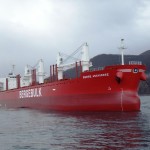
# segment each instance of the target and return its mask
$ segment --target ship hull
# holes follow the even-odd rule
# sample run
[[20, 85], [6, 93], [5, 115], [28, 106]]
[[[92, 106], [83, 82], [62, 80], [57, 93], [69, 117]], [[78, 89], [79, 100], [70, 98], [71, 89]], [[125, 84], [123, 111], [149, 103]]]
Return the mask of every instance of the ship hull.
[[[140, 99], [137, 93], [140, 80], [143, 80], [142, 76], [145, 69], [145, 67], [141, 65], [141, 66], [128, 65], [124, 66], [119, 65], [113, 69], [110, 67], [103, 69], [105, 70], [94, 71], [90, 72], [90, 71], [82, 73], [79, 78], [72, 79], [52, 82], [53, 83], [48, 83], [32, 86], [0, 92], [0, 106], [8, 108], [21, 108], [42, 109], [46, 110], [67, 111], [140, 111]], [[139, 70], [136, 74], [133, 70], [135, 68]]]
[[140, 109], [140, 100], [139, 96], [135, 93], [125, 92], [124, 93], [120, 92], [116, 93], [106, 94], [83, 95], [79, 95], [61, 96], [53, 96], [37, 98], [26, 98], [22, 100], [18, 99], [10, 99], [3, 101], [2, 99], [0, 106], [4, 108], [22, 108], [41, 109], [50, 110], [69, 111], [139, 111]]

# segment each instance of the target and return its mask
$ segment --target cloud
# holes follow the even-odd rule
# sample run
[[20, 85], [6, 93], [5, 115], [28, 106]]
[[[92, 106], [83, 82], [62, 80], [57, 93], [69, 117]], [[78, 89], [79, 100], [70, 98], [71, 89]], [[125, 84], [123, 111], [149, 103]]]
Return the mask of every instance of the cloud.
[[90, 56], [92, 57], [98, 54], [105, 53], [119, 53], [118, 49], [121, 37], [125, 39], [125, 43], [128, 48], [125, 53], [132, 54], [138, 54], [150, 48], [149, 40], [150, 36], [149, 34], [150, 28], [150, 2], [147, 0], [128, 0], [124, 1], [116, 0], [111, 1], [107, 0], [42, 0], [4, 0], [6, 1], [0, 0], [0, 45], [1, 55], [0, 64], [1, 72], [8, 73], [11, 64], [16, 64], [16, 71], [23, 72], [23, 66], [27, 64], [33, 65], [42, 57], [45, 61], [45, 67], [48, 73], [49, 64], [55, 63], [57, 52], [60, 51], [69, 54], [83, 43], [88, 42], [90, 50]]

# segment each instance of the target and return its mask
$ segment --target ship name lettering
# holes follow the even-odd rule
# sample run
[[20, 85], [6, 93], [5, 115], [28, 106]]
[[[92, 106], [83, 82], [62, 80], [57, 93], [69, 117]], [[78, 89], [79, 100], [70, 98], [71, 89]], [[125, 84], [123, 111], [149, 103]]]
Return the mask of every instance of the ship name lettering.
[[88, 75], [83, 76], [83, 79], [95, 78], [100, 77], [105, 77], [109, 76], [109, 73], [102, 73], [100, 74]]
[[96, 74], [92, 76], [93, 78], [98, 77], [104, 77], [109, 76], [109, 73], [105, 73], [101, 74]]
[[87, 76], [83, 76], [83, 79], [91, 78], [91, 75], [85, 75]]
[[31, 89], [23, 90], [19, 91], [19, 97], [20, 99], [27, 98], [40, 97], [42, 96], [42, 93], [41, 88], [34, 88], [36, 89]]

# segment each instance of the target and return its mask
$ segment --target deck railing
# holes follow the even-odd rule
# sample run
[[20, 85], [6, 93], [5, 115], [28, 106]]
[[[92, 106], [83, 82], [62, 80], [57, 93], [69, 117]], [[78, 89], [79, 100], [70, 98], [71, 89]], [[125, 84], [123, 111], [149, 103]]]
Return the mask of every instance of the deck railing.
[[142, 65], [142, 61], [129, 61], [129, 65]]
[[96, 68], [90, 68], [89, 71], [94, 71], [103, 70], [105, 68], [103, 67], [98, 67]]

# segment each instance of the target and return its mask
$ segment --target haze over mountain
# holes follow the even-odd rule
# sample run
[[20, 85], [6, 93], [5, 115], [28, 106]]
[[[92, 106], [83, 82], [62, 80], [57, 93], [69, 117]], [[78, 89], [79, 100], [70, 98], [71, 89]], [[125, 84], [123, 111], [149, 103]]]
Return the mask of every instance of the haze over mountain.
[[[91, 57], [92, 67], [90, 68], [106, 67], [104, 66], [113, 65], [117, 65], [121, 64], [121, 55], [115, 54], [101, 54], [96, 56], [92, 58]], [[138, 55], [125, 55], [124, 58], [125, 64], [129, 64], [129, 62], [134, 61], [138, 61], [145, 65], [146, 65], [147, 70], [146, 71], [147, 74], [150, 74], [150, 60], [149, 62], [150, 56], [150, 50], [148, 50]], [[70, 69], [65, 72], [66, 77], [67, 76], [69, 76], [74, 77], [75, 75], [75, 69]]]
[[[109, 65], [114, 65], [121, 64], [121, 55], [109, 54], [101, 54], [99, 55], [98, 55], [92, 58], [91, 60], [93, 67], [94, 68], [99, 67], [103, 67]], [[149, 62], [150, 56], [150, 50], [148, 50], [138, 55], [125, 55], [124, 58], [125, 64], [129, 64], [130, 61], [141, 61], [142, 63], [142, 64], [146, 65], [147, 68], [146, 73], [150, 73], [150, 60]]]

